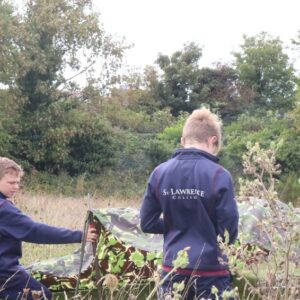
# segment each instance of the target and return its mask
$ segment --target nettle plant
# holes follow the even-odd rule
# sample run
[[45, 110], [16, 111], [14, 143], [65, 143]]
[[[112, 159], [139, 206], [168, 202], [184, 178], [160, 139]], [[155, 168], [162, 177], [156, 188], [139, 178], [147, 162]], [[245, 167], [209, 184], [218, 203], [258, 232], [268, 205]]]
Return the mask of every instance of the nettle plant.
[[300, 298], [300, 217], [299, 210], [293, 207], [292, 204], [285, 204], [279, 201], [276, 189], [276, 177], [280, 172], [280, 167], [276, 162], [275, 156], [276, 152], [276, 148], [275, 144], [271, 144], [269, 150], [261, 149], [260, 144], [247, 145], [248, 150], [243, 159], [243, 163], [245, 178], [240, 180], [240, 186], [239, 201], [241, 205], [244, 201], [253, 202], [253, 209], [256, 209], [255, 205], [259, 202], [263, 207], [261, 216], [255, 220], [259, 233], [258, 238], [262, 238], [263, 243], [249, 243], [249, 238], [241, 233], [239, 235], [239, 240], [233, 245], [228, 246], [226, 242], [221, 241], [221, 246], [230, 259], [230, 267], [240, 287], [240, 299], [249, 299], [295, 300]]

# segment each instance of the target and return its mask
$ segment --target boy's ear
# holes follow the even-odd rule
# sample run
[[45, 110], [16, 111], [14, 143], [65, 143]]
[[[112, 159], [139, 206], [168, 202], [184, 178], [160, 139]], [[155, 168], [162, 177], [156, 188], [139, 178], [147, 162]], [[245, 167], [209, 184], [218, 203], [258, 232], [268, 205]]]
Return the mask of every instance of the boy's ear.
[[184, 147], [185, 145], [185, 141], [184, 136], [183, 138], [182, 136], [180, 141], [182, 146]]
[[219, 149], [219, 141], [217, 136], [212, 136], [210, 139], [211, 146], [213, 147], [213, 153], [216, 154], [218, 153]]
[[218, 146], [218, 140], [217, 136], [212, 136], [211, 139], [212, 144]]

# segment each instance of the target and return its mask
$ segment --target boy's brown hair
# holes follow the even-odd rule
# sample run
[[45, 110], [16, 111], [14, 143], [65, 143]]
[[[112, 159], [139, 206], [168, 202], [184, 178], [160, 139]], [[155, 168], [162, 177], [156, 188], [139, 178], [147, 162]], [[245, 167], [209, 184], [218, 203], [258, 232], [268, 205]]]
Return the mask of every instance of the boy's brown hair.
[[24, 172], [21, 166], [19, 165], [14, 161], [6, 157], [0, 157], [0, 179], [1, 179], [7, 174], [20, 174], [22, 177], [24, 173]]
[[201, 108], [193, 111], [191, 115], [187, 119], [183, 128], [182, 138], [186, 141], [192, 141], [200, 143], [206, 143], [209, 137], [216, 136], [217, 140], [216, 146], [218, 151], [220, 149], [222, 136], [221, 132], [222, 128], [222, 122], [220, 118], [216, 114], [212, 113], [209, 109], [205, 108]]

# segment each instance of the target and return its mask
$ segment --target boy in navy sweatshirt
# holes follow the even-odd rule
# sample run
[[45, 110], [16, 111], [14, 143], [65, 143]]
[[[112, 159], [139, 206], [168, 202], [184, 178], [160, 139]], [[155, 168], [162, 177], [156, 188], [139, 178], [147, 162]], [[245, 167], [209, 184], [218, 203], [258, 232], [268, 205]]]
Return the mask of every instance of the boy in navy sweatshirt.
[[226, 263], [227, 259], [218, 246], [217, 236], [224, 238], [225, 231], [229, 232], [229, 243], [235, 242], [238, 232], [238, 212], [233, 189], [232, 179], [230, 173], [217, 163], [219, 159], [215, 156], [219, 149], [221, 142], [221, 120], [207, 109], [203, 108], [194, 111], [188, 118], [184, 126], [181, 141], [183, 148], [175, 151], [172, 158], [156, 167], [150, 176], [140, 212], [141, 222], [141, 227], [144, 232], [164, 235], [162, 278], [173, 269], [173, 261], [177, 256], [178, 252], [187, 247], [191, 247], [188, 251], [189, 263], [185, 269], [179, 269], [163, 283], [159, 292], [159, 298], [164, 299], [172, 293], [173, 283], [184, 281], [186, 289], [183, 294], [183, 299], [215, 299], [211, 292], [212, 286], [217, 287], [219, 300], [223, 291], [231, 289], [231, 276]]
[[[21, 178], [23, 175], [23, 170], [16, 162], [4, 157], [0, 157], [0, 299], [11, 300], [23, 299], [23, 295], [27, 300], [33, 299], [31, 291], [40, 291], [40, 299], [51, 300], [51, 292], [44, 286], [29, 275], [19, 261], [22, 255], [22, 249], [21, 245], [22, 241], [34, 243], [51, 244], [80, 243], [82, 239], [82, 232], [58, 227], [49, 226], [45, 224], [36, 222], [21, 212], [11, 201], [14, 196], [19, 190]], [[87, 234], [87, 240], [93, 242], [97, 241], [97, 235], [94, 228], [90, 228]], [[24, 296], [24, 289], [28, 292], [27, 298]]]

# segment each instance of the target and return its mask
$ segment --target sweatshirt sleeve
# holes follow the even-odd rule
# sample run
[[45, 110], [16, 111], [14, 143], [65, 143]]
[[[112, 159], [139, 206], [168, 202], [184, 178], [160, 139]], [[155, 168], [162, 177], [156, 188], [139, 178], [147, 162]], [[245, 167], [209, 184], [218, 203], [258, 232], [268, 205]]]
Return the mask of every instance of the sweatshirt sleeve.
[[140, 215], [141, 223], [140, 223], [142, 231], [146, 233], [163, 234], [164, 232], [164, 224], [163, 220], [161, 216], [162, 210], [159, 200], [156, 193], [158, 188], [156, 184], [158, 180], [157, 179], [158, 174], [154, 170], [149, 179], [140, 211]]
[[216, 228], [217, 234], [222, 236], [223, 238], [226, 230], [229, 234], [229, 243], [234, 243], [237, 237], [238, 233], [238, 227], [239, 217], [237, 205], [234, 194], [234, 190], [231, 176], [229, 172], [224, 169], [218, 174], [216, 186], [217, 191], [216, 214]]
[[18, 240], [32, 243], [49, 244], [79, 243], [82, 239], [82, 232], [59, 227], [50, 226], [46, 224], [33, 221], [32, 219], [23, 213], [17, 208], [13, 205], [8, 202], [0, 207], [0, 234], [4, 235], [9, 236]]

